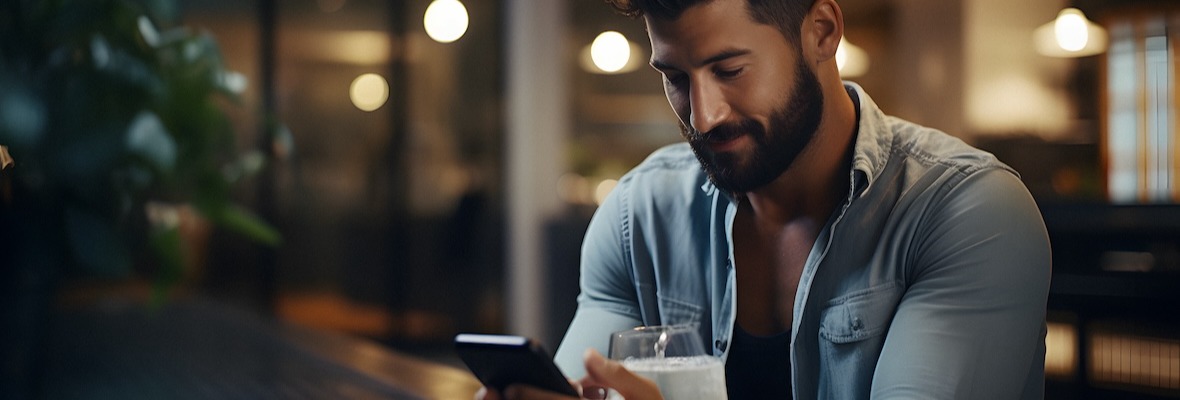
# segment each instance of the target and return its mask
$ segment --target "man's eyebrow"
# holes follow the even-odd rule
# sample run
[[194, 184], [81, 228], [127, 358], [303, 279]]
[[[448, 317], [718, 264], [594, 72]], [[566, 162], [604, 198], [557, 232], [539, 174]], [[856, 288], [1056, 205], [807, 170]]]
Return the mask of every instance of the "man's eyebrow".
[[[743, 49], [726, 49], [704, 60], [700, 65], [707, 65], [728, 59], [749, 54], [751, 50]], [[654, 59], [650, 61], [650, 65], [657, 70], [677, 69], [671, 65]]]
[[704, 60], [702, 65], [706, 65], [722, 61], [728, 59], [746, 55], [750, 53], [750, 50], [744, 49], [727, 49], [715, 55]]
[[653, 59], [649, 63], [651, 67], [657, 70], [663, 71], [668, 70], [672, 70], [676, 69], [669, 64]]

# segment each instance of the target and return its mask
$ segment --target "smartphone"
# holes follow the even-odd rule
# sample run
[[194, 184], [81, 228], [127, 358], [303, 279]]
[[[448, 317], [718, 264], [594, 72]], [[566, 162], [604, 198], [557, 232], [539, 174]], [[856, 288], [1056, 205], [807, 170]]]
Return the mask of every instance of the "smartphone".
[[513, 384], [525, 384], [569, 396], [578, 397], [578, 392], [573, 388], [545, 350], [537, 341], [524, 336], [460, 333], [454, 339], [456, 352], [472, 372], [486, 387], [500, 391]]

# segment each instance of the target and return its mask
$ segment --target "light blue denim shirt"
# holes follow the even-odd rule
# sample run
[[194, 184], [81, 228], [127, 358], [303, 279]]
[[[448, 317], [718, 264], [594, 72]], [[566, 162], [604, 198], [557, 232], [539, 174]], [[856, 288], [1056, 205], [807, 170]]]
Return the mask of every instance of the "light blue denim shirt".
[[[807, 259], [795, 298], [791, 351], [792, 381], [796, 399], [1031, 399], [1043, 397], [1044, 323], [1051, 265], [1048, 237], [1037, 207], [1015, 172], [992, 156], [944, 133], [884, 115], [858, 85], [845, 83], [860, 109], [848, 198], [824, 226]], [[661, 148], [624, 177], [592, 219], [582, 247], [581, 290], [577, 312], [556, 355], [557, 364], [572, 378], [584, 375], [581, 354], [591, 346], [606, 354], [610, 332], [642, 325], [697, 323], [711, 353], [724, 359], [736, 317], [736, 302], [732, 226], [737, 207], [733, 199], [709, 183], [687, 143]]]

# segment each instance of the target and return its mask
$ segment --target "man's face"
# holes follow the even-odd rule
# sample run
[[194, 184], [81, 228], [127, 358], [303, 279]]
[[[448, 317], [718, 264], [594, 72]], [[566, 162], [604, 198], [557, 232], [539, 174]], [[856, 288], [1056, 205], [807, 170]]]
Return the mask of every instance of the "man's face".
[[681, 123], [682, 131], [712, 182], [721, 189], [736, 193], [749, 191], [768, 184], [788, 169], [814, 136], [823, 114], [822, 95], [817, 78], [801, 57], [798, 48], [788, 42], [774, 26], [759, 24], [750, 19], [744, 0], [716, 0], [688, 9], [675, 21], [648, 18], [647, 23], [652, 45], [652, 65], [664, 75], [665, 92]]

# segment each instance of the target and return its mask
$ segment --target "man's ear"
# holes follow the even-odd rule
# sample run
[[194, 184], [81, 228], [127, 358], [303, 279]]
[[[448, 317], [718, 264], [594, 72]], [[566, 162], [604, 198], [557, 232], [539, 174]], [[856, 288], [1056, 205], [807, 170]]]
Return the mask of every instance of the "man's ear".
[[833, 59], [844, 32], [843, 18], [842, 11], [835, 0], [816, 0], [805, 17], [801, 29], [801, 45], [804, 52], [811, 61], [816, 64]]

